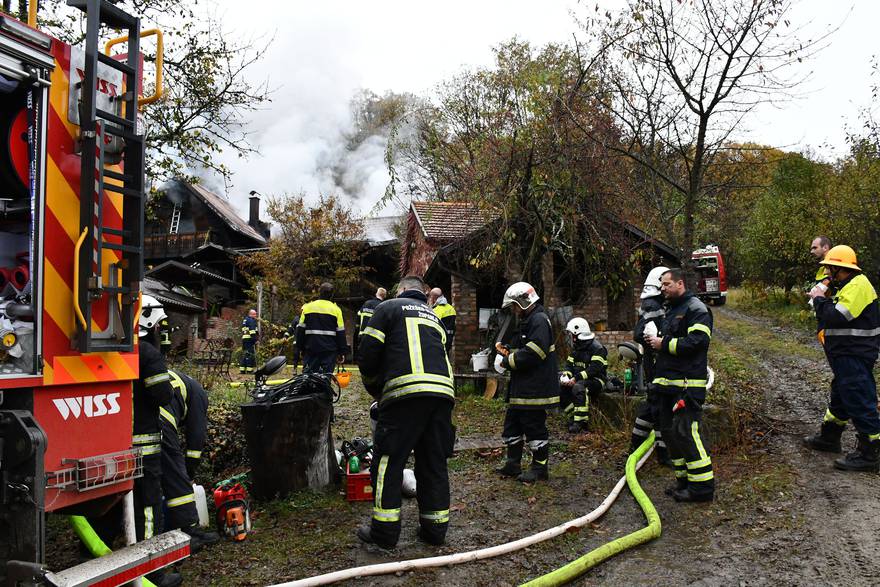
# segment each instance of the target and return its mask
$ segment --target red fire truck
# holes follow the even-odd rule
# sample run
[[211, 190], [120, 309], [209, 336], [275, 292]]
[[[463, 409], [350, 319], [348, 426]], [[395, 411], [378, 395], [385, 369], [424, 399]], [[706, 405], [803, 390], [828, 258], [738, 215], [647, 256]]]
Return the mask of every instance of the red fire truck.
[[[56, 585], [119, 584], [188, 556], [189, 541], [180, 531], [171, 532], [63, 572], [45, 570], [45, 513], [100, 515], [129, 493], [142, 470], [141, 453], [132, 447], [132, 381], [138, 377], [137, 322], [140, 283], [143, 274], [144, 136], [138, 108], [161, 94], [161, 48], [157, 60], [157, 94], [142, 97], [140, 38], [160, 32], [140, 30], [140, 20], [105, 0], [68, 0], [68, 5], [82, 10], [87, 33], [83, 46], [72, 46], [36, 30], [36, 1], [30, 11], [29, 26], [6, 15], [0, 16], [0, 241], [0, 582]], [[100, 51], [100, 32], [116, 29], [124, 35]]]
[[718, 246], [709, 245], [703, 248], [696, 250], [692, 253], [692, 258], [698, 277], [697, 290], [696, 294], [703, 301], [716, 305], [724, 305], [728, 291], [727, 276], [723, 258]]

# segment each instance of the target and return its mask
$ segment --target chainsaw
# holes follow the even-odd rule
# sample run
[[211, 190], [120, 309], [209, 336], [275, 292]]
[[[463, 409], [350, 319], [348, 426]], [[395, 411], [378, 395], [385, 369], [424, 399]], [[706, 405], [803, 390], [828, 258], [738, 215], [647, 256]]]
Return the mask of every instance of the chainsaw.
[[217, 526], [221, 533], [234, 541], [243, 541], [251, 529], [248, 496], [243, 483], [247, 477], [247, 473], [243, 473], [219, 482], [213, 491], [213, 495], [216, 511]]

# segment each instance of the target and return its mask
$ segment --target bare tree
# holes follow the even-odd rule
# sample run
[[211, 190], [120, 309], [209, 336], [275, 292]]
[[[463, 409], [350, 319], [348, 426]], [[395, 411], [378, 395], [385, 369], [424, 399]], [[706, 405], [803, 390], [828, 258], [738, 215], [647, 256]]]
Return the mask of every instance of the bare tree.
[[624, 133], [619, 143], [603, 142], [605, 147], [631, 160], [634, 188], [654, 210], [669, 242], [678, 249], [686, 267], [695, 244], [695, 220], [701, 208], [726, 183], [722, 172], [707, 174], [720, 154], [731, 146], [731, 136], [758, 104], [787, 99], [804, 78], [792, 66], [818, 51], [828, 33], [818, 40], [799, 40], [805, 31], [790, 24], [794, 0], [628, 0], [627, 7], [616, 16], [608, 12], [581, 20], [583, 34], [577, 41], [582, 73], [574, 91], [598, 97]]

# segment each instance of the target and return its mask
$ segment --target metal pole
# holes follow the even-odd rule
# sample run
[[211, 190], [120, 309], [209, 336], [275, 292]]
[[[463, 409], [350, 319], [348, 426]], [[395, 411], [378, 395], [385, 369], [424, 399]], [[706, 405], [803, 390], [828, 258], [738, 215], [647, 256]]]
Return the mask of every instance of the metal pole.
[[261, 335], [261, 331], [260, 320], [258, 319], [262, 317], [263, 288], [262, 282], [258, 282], [256, 286], [257, 296], [257, 310], [258, 318], [257, 325], [258, 335]]
[[[133, 491], [130, 491], [125, 494], [123, 504], [123, 523], [125, 539], [128, 546], [135, 544], [137, 540], [136, 535], [133, 495]], [[135, 587], [142, 587], [143, 583], [142, 578], [138, 577], [132, 582]]]

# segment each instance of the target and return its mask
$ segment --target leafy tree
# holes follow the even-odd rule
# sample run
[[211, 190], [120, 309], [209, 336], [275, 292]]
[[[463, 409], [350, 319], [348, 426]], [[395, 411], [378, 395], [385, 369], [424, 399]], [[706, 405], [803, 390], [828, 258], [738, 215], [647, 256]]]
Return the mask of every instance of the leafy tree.
[[832, 169], [826, 165], [812, 161], [799, 154], [788, 154], [778, 163], [772, 183], [756, 203], [752, 217], [744, 227], [739, 244], [740, 255], [748, 278], [765, 283], [778, 285], [788, 290], [797, 285], [805, 285], [816, 270], [816, 261], [809, 253], [809, 241], [817, 234], [833, 234], [832, 225], [833, 217], [829, 214], [835, 203], [827, 191], [833, 180]]
[[278, 306], [272, 313], [274, 319], [286, 320], [316, 293], [320, 284], [326, 280], [334, 283], [337, 293], [343, 293], [362, 279], [365, 269], [362, 264], [363, 221], [336, 196], [322, 194], [314, 205], [309, 204], [303, 193], [294, 195], [286, 194], [268, 200], [267, 212], [279, 231], [269, 242], [268, 249], [241, 258], [240, 265], [251, 283], [262, 282], [265, 290], [271, 292]]
[[584, 33], [578, 44], [580, 63], [579, 93], [600, 101], [622, 133], [620, 142], [610, 142], [592, 130], [587, 121], [580, 124], [588, 136], [629, 159], [637, 168], [632, 186], [655, 211], [670, 243], [679, 249], [683, 265], [688, 266], [696, 242], [697, 220], [707, 203], [728, 180], [717, 171], [712, 182], [710, 169], [730, 147], [731, 137], [756, 105], [786, 96], [801, 80], [791, 77], [789, 66], [814, 53], [821, 41], [799, 42], [799, 31], [790, 26], [793, 2], [786, 0], [707, 0], [695, 3], [677, 0], [627, 0], [625, 8], [615, 15], [608, 11], [604, 16], [585, 7], [581, 13]]
[[[269, 90], [265, 81], [252, 79], [252, 66], [263, 57], [270, 43], [238, 38], [223, 27], [219, 21], [202, 10], [199, 0], [120, 0], [116, 5], [142, 18], [142, 28], [159, 27], [165, 34], [164, 69], [165, 98], [145, 108], [143, 113], [147, 129], [147, 173], [155, 185], [175, 176], [198, 182], [198, 175], [205, 171], [216, 172], [228, 181], [231, 172], [216, 158], [221, 152], [230, 151], [244, 157], [254, 152], [246, 126], [246, 114], [259, 109], [269, 100]], [[85, 23], [79, 10], [70, 8], [63, 2], [54, 2], [42, 6], [38, 21], [42, 29], [60, 39], [77, 45], [84, 37]], [[155, 64], [155, 45], [147, 39], [141, 46], [147, 64]], [[106, 41], [119, 35], [115, 31], [106, 30], [103, 36]], [[150, 92], [150, 84], [145, 79], [145, 91]]]
[[576, 55], [567, 47], [552, 44], [537, 50], [525, 42], [513, 40], [496, 48], [493, 66], [465, 72], [438, 85], [434, 100], [408, 115], [414, 132], [392, 143], [391, 166], [392, 190], [385, 198], [410, 197], [469, 202], [486, 217], [495, 218], [481, 240], [462, 250], [471, 267], [487, 271], [506, 272], [517, 278], [535, 279], [548, 252], [564, 260], [572, 282], [582, 282], [585, 275], [602, 276], [611, 292], [624, 288], [629, 270], [623, 265], [629, 253], [620, 231], [609, 230], [610, 211], [620, 208], [610, 202], [619, 195], [616, 185], [623, 169], [569, 117], [567, 111], [577, 112], [581, 121], [589, 121], [591, 132], [612, 143], [617, 132], [602, 108], [590, 97], [571, 93], [578, 74]]

